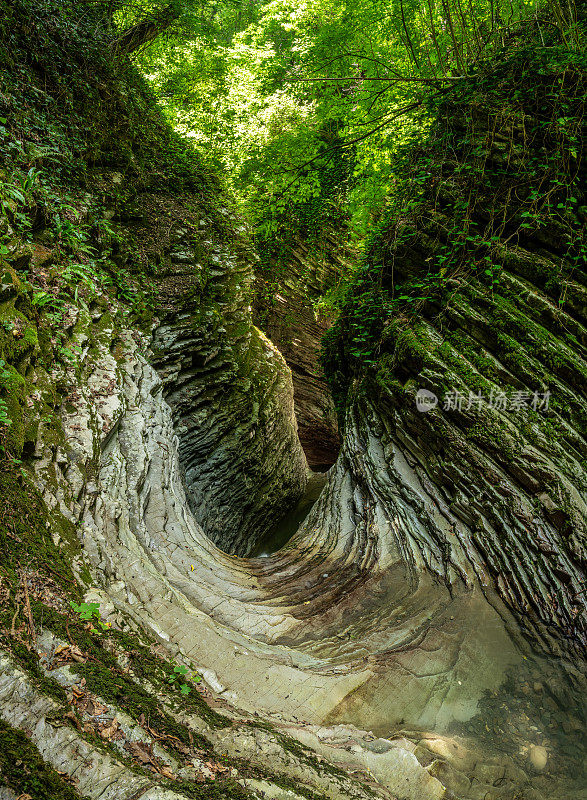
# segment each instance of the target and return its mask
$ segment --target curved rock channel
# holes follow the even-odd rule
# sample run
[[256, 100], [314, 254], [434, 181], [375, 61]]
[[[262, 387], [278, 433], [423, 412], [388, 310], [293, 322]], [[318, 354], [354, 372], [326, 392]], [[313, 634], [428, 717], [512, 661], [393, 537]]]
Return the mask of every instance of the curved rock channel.
[[[84, 303], [62, 291], [60, 343], [69, 358], [48, 357], [50, 333], [29, 298], [37, 284], [57, 293], [73, 254], [65, 255], [39, 212], [26, 243], [5, 219], [10, 244], [2, 258], [3, 335], [14, 345], [13, 436], [20, 435], [18, 480], [33, 477], [47, 505], [50, 535], [103, 617], [121, 635], [144, 634], [120, 654], [106, 635], [99, 650], [128, 688], [133, 679], [164, 720], [181, 721], [184, 740], [160, 734], [138, 708], [122, 708], [90, 685], [84, 698], [104, 711], [84, 717], [69, 698], [82, 679], [74, 670], [75, 643], [64, 667], [54, 655], [66, 647], [68, 597], [58, 586], [58, 626], [28, 618], [26, 660], [35, 644], [49, 675], [71, 694], [59, 706], [42, 681], [8, 652], [0, 654], [0, 725], [19, 729], [27, 745], [93, 800], [176, 800], [211, 790], [221, 756], [230, 757], [235, 781], [260, 800], [365, 800], [376, 797], [388, 800], [580, 800], [584, 793], [584, 580], [586, 526], [584, 421], [587, 276], [572, 272], [565, 309], [550, 294], [548, 276], [562, 257], [547, 242], [511, 247], [503, 256], [502, 296], [474, 281], [440, 318], [432, 306], [416, 327], [391, 330], [379, 394], [360, 388], [347, 404], [341, 449], [310, 512], [282, 548], [268, 553], [266, 542], [316, 480], [307, 465], [329, 463], [339, 444], [331, 402], [311, 403], [325, 383], [314, 374], [317, 324], [293, 367], [304, 411], [299, 417], [308, 459], [298, 435], [291, 370], [277, 347], [253, 323], [254, 261], [242, 222], [228, 209], [219, 183], [207, 186], [202, 165], [188, 178], [175, 175], [175, 144], [144, 93], [88, 62], [69, 104], [36, 67], [50, 42], [67, 53], [60, 62], [47, 51], [45, 69], [76, 61], [78, 26], [67, 23], [62, 41], [51, 33], [25, 62], [31, 98], [51, 119], [63, 113], [63, 163], [87, 157], [84, 182], [63, 195], [80, 224], [116, 232], [116, 251], [93, 231], [92, 249], [111, 264], [154, 278], [154, 319], [132, 328], [129, 308], [104, 291], [98, 275]], [[506, 419], [465, 410], [451, 415], [418, 413], [414, 402], [417, 386], [474, 388], [484, 370], [511, 388], [550, 385], [562, 398], [552, 426], [557, 441], [528, 414]], [[130, 652], [161, 654], [174, 682], [173, 664], [198, 672], [211, 706], [178, 707], [159, 686], [129, 668]], [[92, 715], [119, 725], [126, 742], [109, 748], [84, 726]], [[420, 227], [398, 270], [429, 261], [431, 231]], [[156, 777], [127, 757], [139, 741], [162, 759]], [[37, 22], [19, 9], [16, 48], [28, 48]], [[25, 113], [15, 130], [37, 153], [39, 129]], [[61, 514], [81, 541], [81, 554], [62, 538]], [[22, 107], [23, 89], [14, 75], [10, 102]], [[289, 295], [303, 315], [307, 290]], [[8, 651], [18, 641], [14, 629], [4, 631]], [[47, 125], [44, 141], [52, 148], [56, 127]], [[319, 446], [311, 448], [311, 430], [320, 424]], [[15, 800], [15, 791], [0, 786], [0, 799]], [[286, 327], [278, 309], [268, 327]], [[0, 1], [8, 20], [18, 4]], [[19, 572], [15, 580], [25, 595], [28, 578]], [[444, 227], [439, 215], [430, 215], [429, 228]], [[250, 777], [249, 765], [271, 769]], [[75, 107], [73, 102], [90, 97], [97, 103]], [[71, 128], [88, 139], [68, 141]], [[178, 776], [191, 783], [183, 795]]]
[[[244, 295], [247, 273], [239, 274], [228, 254], [218, 254], [216, 283], [231, 305], [224, 308], [220, 340], [216, 327], [172, 308], [148, 341], [133, 331], [102, 330], [101, 356], [87, 363], [84, 385], [64, 423], [71, 454], [65, 466], [48, 454], [38, 461], [37, 474], [49, 504], [59, 505], [83, 525], [83, 550], [103, 588], [90, 593], [111, 621], [129, 618], [159, 640], [171, 655], [195, 665], [222, 704], [271, 719], [329, 761], [370, 775], [388, 796], [412, 798], [579, 797], [581, 752], [580, 690], [577, 677], [530, 650], [512, 616], [493, 591], [465, 536], [455, 537], [451, 559], [452, 583], [441, 580], [442, 556], [430, 535], [431, 525], [444, 529], [453, 524], [443, 498], [425, 478], [407, 444], [392, 434], [368, 398], [349, 411], [341, 452], [315, 505], [294, 536], [280, 550], [262, 558], [226, 554], [253, 551], [271, 519], [304, 490], [308, 471], [296, 433], [291, 376], [281, 355], [251, 323]], [[99, 482], [82, 484], [80, 466], [100, 457]], [[60, 496], [54, 496], [45, 476], [50, 469], [59, 473]], [[244, 380], [233, 365], [244, 360], [250, 367]]]

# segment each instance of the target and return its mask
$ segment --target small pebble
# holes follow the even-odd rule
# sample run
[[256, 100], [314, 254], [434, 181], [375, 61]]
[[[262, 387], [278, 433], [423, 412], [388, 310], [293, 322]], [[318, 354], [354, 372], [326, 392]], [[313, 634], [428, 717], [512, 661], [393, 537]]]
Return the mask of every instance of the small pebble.
[[541, 771], [545, 768], [548, 758], [547, 749], [538, 745], [532, 745], [529, 750], [529, 758], [532, 765], [536, 770]]

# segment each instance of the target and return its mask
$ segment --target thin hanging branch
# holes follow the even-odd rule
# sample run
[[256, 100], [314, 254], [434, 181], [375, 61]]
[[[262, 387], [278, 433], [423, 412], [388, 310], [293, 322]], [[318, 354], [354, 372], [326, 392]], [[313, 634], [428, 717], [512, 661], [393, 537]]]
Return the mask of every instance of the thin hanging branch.
[[412, 102], [400, 108], [389, 114], [382, 115], [380, 123], [367, 132], [356, 137], [342, 142], [318, 153], [314, 156], [300, 165], [299, 165], [288, 171], [296, 173], [294, 178], [275, 196], [275, 199], [281, 199], [289, 190], [302, 176], [303, 170], [319, 159], [325, 158], [329, 161], [336, 150], [346, 149], [370, 137], [380, 130], [386, 127], [393, 121], [408, 113], [417, 109], [422, 106], [423, 100], [420, 99]]
[[413, 76], [402, 76], [381, 78], [377, 77], [372, 77], [352, 76], [337, 78], [297, 78], [285, 79], [288, 83], [307, 82], [334, 82], [357, 83], [373, 81], [378, 82], [392, 83], [413, 82], [428, 84], [433, 84], [442, 83], [446, 81], [459, 81], [467, 79], [466, 75], [460, 76], [440, 76], [436, 78], [424, 78]]

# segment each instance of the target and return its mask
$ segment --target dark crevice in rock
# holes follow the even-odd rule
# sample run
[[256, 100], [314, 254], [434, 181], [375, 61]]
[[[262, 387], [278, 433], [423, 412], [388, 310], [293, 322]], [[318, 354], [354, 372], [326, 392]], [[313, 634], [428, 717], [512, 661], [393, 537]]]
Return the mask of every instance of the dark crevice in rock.
[[251, 553], [251, 557], [267, 557], [278, 551], [287, 544], [307, 518], [326, 484], [327, 478], [325, 472], [315, 471], [309, 478], [304, 495], [300, 499], [295, 507], [268, 532], [258, 544], [255, 551]]
[[317, 472], [330, 468], [334, 463], [340, 450], [341, 441], [336, 414], [330, 391], [320, 363], [321, 339], [334, 320], [333, 313], [315, 309], [315, 304], [336, 284], [348, 262], [357, 256], [341, 238], [324, 230], [321, 234], [320, 252], [315, 252], [308, 243], [298, 238], [291, 246], [285, 265], [273, 265], [270, 278], [258, 273], [253, 309], [255, 320], [280, 350], [292, 372], [294, 399], [300, 441], [311, 469]]

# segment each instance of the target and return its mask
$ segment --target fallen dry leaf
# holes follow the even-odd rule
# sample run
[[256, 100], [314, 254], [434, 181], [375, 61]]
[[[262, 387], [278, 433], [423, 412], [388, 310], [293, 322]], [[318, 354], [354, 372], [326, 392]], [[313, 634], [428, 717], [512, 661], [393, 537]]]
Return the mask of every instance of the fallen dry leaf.
[[99, 729], [99, 733], [100, 737], [106, 740], [111, 741], [118, 732], [118, 722], [115, 718], [109, 723], [107, 722], [104, 726]]
[[152, 751], [152, 746], [150, 743], [140, 742], [135, 742], [127, 741], [124, 746], [124, 747], [132, 756], [134, 758], [142, 764], [151, 764], [155, 766], [159, 763]]
[[81, 730], [81, 724], [78, 718], [74, 712], [70, 710], [64, 714], [64, 718], [70, 720], [78, 730]]
[[227, 771], [227, 767], [226, 767], [215, 762], [206, 761], [205, 763], [208, 768], [214, 771], [220, 772], [224, 772]]
[[82, 663], [86, 661], [86, 659], [81, 650], [75, 645], [62, 645], [57, 647], [55, 651], [50, 669], [54, 669], [59, 666], [72, 660], [78, 663]]
[[148, 766], [154, 771], [164, 777], [174, 780], [175, 778], [169, 766], [164, 763], [153, 753], [152, 744], [150, 743], [138, 741], [132, 742], [127, 740], [124, 747], [132, 756], [137, 762], [144, 766]]
[[73, 785], [77, 785], [79, 782], [79, 780], [68, 773], [64, 771], [56, 770], [58, 775], [61, 777], [67, 782]]
[[168, 767], [163, 767], [159, 769], [159, 771], [160, 775], [169, 779], [175, 779], [175, 777]]
[[99, 703], [99, 702], [92, 698], [89, 698], [88, 706], [86, 712], [91, 716], [98, 716], [105, 713], [108, 709], [108, 707]]

